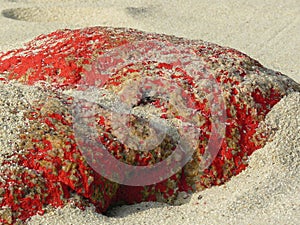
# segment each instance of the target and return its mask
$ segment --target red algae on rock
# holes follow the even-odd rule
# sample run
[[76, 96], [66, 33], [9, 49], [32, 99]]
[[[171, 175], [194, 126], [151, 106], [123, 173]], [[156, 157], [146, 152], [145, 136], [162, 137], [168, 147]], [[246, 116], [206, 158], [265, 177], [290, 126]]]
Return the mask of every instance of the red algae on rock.
[[[1, 148], [0, 175], [0, 222], [8, 224], [24, 221], [37, 213], [44, 213], [46, 206], [59, 207], [75, 199], [78, 206], [83, 208], [90, 203], [94, 204], [99, 212], [104, 212], [111, 206], [118, 204], [130, 204], [145, 201], [157, 201], [174, 203], [179, 192], [193, 192], [223, 183], [246, 168], [248, 156], [265, 144], [268, 135], [267, 130], [259, 126], [273, 106], [284, 96], [294, 91], [300, 91], [300, 85], [286, 76], [263, 67], [256, 61], [239, 51], [202, 41], [188, 40], [171, 36], [146, 33], [131, 29], [94, 27], [75, 30], [60, 30], [47, 35], [42, 35], [27, 44], [25, 48], [14, 50], [0, 54], [1, 89], [13, 90], [20, 99], [15, 106], [7, 104], [7, 112], [14, 116], [19, 110], [26, 125], [16, 126], [16, 140], [11, 140], [14, 144], [9, 151]], [[139, 167], [155, 168], [155, 164], [166, 163], [164, 167], [140, 177], [126, 171], [120, 171], [117, 165], [104, 154], [103, 149], [113, 158], [129, 168], [134, 167], [137, 172]], [[191, 144], [194, 148], [185, 159], [184, 147], [189, 147], [188, 136], [195, 141]], [[210, 144], [219, 143], [217, 152], [206, 151]], [[38, 98], [32, 100], [26, 94], [28, 86]], [[206, 87], [208, 80], [219, 89], [215, 92]], [[175, 161], [183, 161], [182, 167], [174, 167]], [[21, 101], [25, 98], [30, 103], [23, 107]], [[7, 132], [1, 124], [1, 135]], [[135, 182], [129, 183], [130, 176], [135, 177]], [[193, 64], [193, 72], [185, 69]], [[221, 134], [214, 136], [214, 129]], [[181, 125], [192, 122], [193, 126]], [[175, 150], [181, 144], [181, 151]], [[90, 87], [93, 87], [90, 99]], [[93, 138], [97, 142], [89, 142]]]

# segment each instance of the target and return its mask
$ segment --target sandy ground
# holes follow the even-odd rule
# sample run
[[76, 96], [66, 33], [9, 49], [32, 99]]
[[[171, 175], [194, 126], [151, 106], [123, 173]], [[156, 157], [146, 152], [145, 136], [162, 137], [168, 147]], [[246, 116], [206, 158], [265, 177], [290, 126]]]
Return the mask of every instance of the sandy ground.
[[[74, 28], [99, 25], [121, 27], [132, 27], [145, 31], [169, 34], [195, 39], [200, 39], [235, 48], [258, 60], [265, 66], [282, 72], [300, 83], [300, 0], [181, 0], [167, 1], [155, 0], [151, 1], [141, 0], [90, 0], [86, 1], [72, 0], [0, 0], [0, 51], [19, 47], [41, 33], [48, 33], [59, 28]], [[272, 109], [267, 118], [267, 123], [278, 130], [272, 141], [251, 156], [250, 165], [246, 170], [223, 186], [215, 187], [193, 195], [187, 203], [181, 206], [171, 206], [155, 203], [143, 203], [131, 206], [123, 206], [112, 209], [107, 216], [96, 214], [92, 208], [84, 211], [68, 206], [45, 215], [32, 218], [28, 224], [184, 224], [300, 224], [300, 93], [295, 93], [285, 98]]]

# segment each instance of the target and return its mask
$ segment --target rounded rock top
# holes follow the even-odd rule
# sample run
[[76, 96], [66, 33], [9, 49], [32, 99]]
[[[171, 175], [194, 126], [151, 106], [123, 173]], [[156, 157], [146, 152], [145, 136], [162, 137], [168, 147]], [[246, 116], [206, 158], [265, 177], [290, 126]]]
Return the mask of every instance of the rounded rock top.
[[264, 118], [274, 105], [291, 92], [300, 92], [300, 85], [285, 75], [264, 67], [257, 61], [234, 49], [199, 40], [192, 40], [160, 34], [147, 33], [132, 29], [104, 27], [91, 27], [77, 30], [59, 30], [49, 34], [38, 36], [23, 48], [0, 53], [0, 132], [1, 136], [0, 145], [0, 222], [8, 224], [24, 221], [37, 213], [43, 213], [53, 207], [61, 207], [70, 202], [83, 209], [92, 203], [100, 213], [117, 204], [130, 204], [146, 201], [157, 201], [176, 204], [189, 193], [222, 184], [246, 168], [248, 156], [263, 146], [274, 131], [263, 125]]

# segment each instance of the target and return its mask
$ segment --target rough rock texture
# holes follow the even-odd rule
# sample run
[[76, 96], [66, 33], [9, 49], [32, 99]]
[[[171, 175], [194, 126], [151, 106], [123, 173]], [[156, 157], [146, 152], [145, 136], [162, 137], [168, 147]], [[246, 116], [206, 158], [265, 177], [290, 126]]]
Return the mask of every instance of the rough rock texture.
[[[149, 34], [129, 29], [95, 27], [77, 30], [60, 30], [47, 35], [42, 35], [27, 44], [27, 48], [14, 50], [0, 54], [0, 76], [1, 84], [0, 100], [1, 113], [0, 201], [0, 222], [9, 224], [24, 221], [31, 216], [43, 212], [47, 206], [58, 207], [70, 201], [83, 208], [90, 203], [94, 204], [99, 212], [104, 212], [113, 204], [130, 204], [143, 201], [157, 201], [173, 203], [179, 193], [199, 190], [223, 183], [247, 167], [247, 157], [264, 145], [272, 131], [260, 124], [273, 106], [284, 96], [295, 91], [300, 91], [300, 85], [281, 73], [267, 69], [246, 55], [236, 50], [201, 41], [193, 41], [166, 35]], [[167, 161], [170, 169], [173, 162], [168, 160], [179, 144], [179, 138], [185, 134], [183, 123], [190, 123], [201, 132], [195, 136], [196, 144], [192, 157], [184, 167], [159, 183], [140, 186], [132, 186], [114, 182], [109, 180], [97, 172], [104, 167], [113, 173], [119, 170], [114, 163], [108, 162], [97, 146], [88, 146], [88, 133], [84, 125], [93, 122], [98, 139], [111, 155], [128, 165], [145, 166]], [[119, 46], [130, 46], [137, 41], [139, 49], [145, 50], [145, 54], [156, 48], [156, 60], [147, 60], [142, 54], [140, 61], [130, 61], [119, 66], [122, 53], [118, 56], [109, 53]], [[148, 147], [142, 143], [126, 142], [122, 134], [153, 140], [158, 136], [148, 125], [147, 115], [167, 127], [168, 131], [160, 143], [143, 152], [138, 146]], [[132, 125], [129, 130], [118, 132], [115, 121], [121, 118], [110, 111], [114, 104], [114, 96], [119, 96], [133, 112], [127, 121]], [[218, 142], [218, 135], [214, 136], [215, 128], [223, 138], [216, 154], [206, 151], [207, 146]], [[182, 53], [182, 57], [191, 56], [182, 63], [163, 61], [165, 55], [173, 55], [177, 57]], [[99, 66], [99, 62], [116, 69], [109, 75]], [[211, 93], [212, 89], [205, 87], [209, 80], [221, 90]], [[76, 138], [75, 126], [79, 117], [81, 126], [77, 132], [87, 135]], [[183, 65], [196, 65], [196, 73], [188, 73]], [[133, 90], [145, 81], [147, 85], [143, 90]], [[85, 121], [86, 112], [92, 108], [94, 113]], [[91, 98], [87, 91], [89, 86], [95, 86]], [[118, 179], [125, 181], [129, 175], [125, 173]], [[165, 171], [157, 170], [155, 176], [160, 177]], [[203, 166], [211, 158], [212, 162], [207, 168]], [[184, 153], [180, 152], [178, 162], [184, 158]], [[159, 93], [151, 94], [153, 88], [159, 89]], [[219, 104], [220, 98], [224, 99], [224, 106]], [[166, 47], [159, 49], [161, 45], [156, 43], [164, 43]], [[216, 112], [220, 112], [221, 117], [216, 117]], [[97, 90], [103, 94], [97, 97]], [[179, 48], [176, 53], [172, 46]], [[154, 179], [146, 176], [143, 180]], [[87, 147], [83, 153], [81, 146]], [[77, 111], [74, 117], [74, 104]], [[213, 101], [217, 105], [214, 110]], [[227, 125], [224, 131], [222, 125]]]

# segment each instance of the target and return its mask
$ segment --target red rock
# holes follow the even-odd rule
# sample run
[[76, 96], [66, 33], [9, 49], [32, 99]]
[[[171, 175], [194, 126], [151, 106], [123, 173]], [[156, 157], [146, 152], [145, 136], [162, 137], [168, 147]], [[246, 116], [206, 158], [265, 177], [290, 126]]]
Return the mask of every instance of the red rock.
[[[223, 183], [246, 168], [248, 156], [265, 144], [268, 134], [258, 125], [275, 104], [284, 96], [293, 91], [300, 91], [300, 86], [285, 75], [265, 68], [253, 59], [236, 50], [201, 41], [193, 41], [171, 36], [145, 33], [131, 29], [123, 29], [94, 27], [77, 30], [60, 30], [47, 35], [42, 35], [28, 43], [26, 47], [0, 54], [0, 73], [4, 81], [8, 83], [14, 80], [23, 84], [35, 86], [42, 81], [51, 86], [45, 85], [45, 97], [31, 106], [24, 117], [30, 121], [28, 126], [19, 137], [21, 141], [12, 154], [6, 155], [1, 165], [0, 174], [4, 179], [0, 181], [0, 205], [3, 211], [0, 221], [4, 223], [10, 223], [26, 219], [35, 214], [42, 213], [45, 207], [50, 205], [54, 207], [62, 206], [75, 197], [79, 199], [77, 204], [82, 207], [89, 203], [93, 203], [99, 212], [105, 212], [109, 206], [116, 204], [130, 204], [143, 201], [159, 201], [173, 203], [180, 191], [196, 191]], [[68, 96], [66, 91], [85, 91], [89, 85], [117, 96], [128, 106], [154, 114], [154, 121], [167, 121], [169, 126], [167, 135], [150, 151], [133, 150], [139, 146], [146, 147], [148, 138], [156, 138], [147, 125], [149, 121], [134, 114], [128, 117], [111, 113], [108, 103], [91, 104], [88, 100], [83, 99], [78, 102], [74, 96]], [[127, 165], [142, 166], [154, 166], [160, 162], [167, 162], [167, 167], [136, 178], [136, 184], [146, 182], [147, 185], [129, 185], [128, 171], [119, 171], [118, 166], [104, 155], [100, 147], [88, 141], [84, 124], [97, 122], [91, 131], [96, 132], [98, 140], [108, 151], [110, 155]], [[166, 175], [166, 171], [175, 166], [175, 161], [169, 160], [178, 145], [179, 137], [184, 135], [183, 142], [184, 146], [191, 143], [184, 143], [190, 131], [185, 132], [184, 128], [199, 130], [201, 135], [196, 136], [197, 148], [191, 153], [192, 157], [184, 167], [159, 182], [150, 182]], [[116, 121], [127, 118], [132, 128], [120, 132], [116, 130]], [[125, 142], [133, 136], [145, 139], [145, 145], [141, 143]], [[118, 175], [119, 183], [111, 181], [101, 173], [104, 169], [108, 176]], [[206, 151], [206, 147], [214, 146], [219, 144], [218, 152]], [[203, 81], [212, 82], [218, 88], [209, 89]], [[95, 112], [89, 119], [83, 118], [91, 108]], [[190, 74], [186, 66], [194, 65], [195, 73]], [[193, 123], [193, 128], [176, 125], [177, 124]], [[140, 61], [135, 61], [139, 51], [143, 53], [140, 57]], [[152, 89], [158, 89], [156, 95], [149, 94]], [[184, 158], [185, 154], [179, 151], [179, 157]], [[135, 89], [143, 83], [143, 90]], [[133, 60], [125, 61], [126, 57], [130, 58], [132, 53]], [[218, 107], [211, 109], [214, 101]], [[174, 102], [181, 105], [174, 109]], [[222, 135], [222, 128], [225, 124], [224, 137]], [[150, 53], [154, 54], [153, 58], [147, 58]], [[115, 69], [112, 74], [107, 74], [111, 69]], [[174, 59], [164, 61], [169, 56]], [[163, 98], [163, 95], [168, 97], [169, 101]], [[179, 133], [172, 133], [173, 128]], [[220, 96], [224, 98], [223, 106]], [[74, 117], [74, 106], [77, 113]]]

